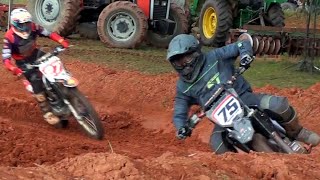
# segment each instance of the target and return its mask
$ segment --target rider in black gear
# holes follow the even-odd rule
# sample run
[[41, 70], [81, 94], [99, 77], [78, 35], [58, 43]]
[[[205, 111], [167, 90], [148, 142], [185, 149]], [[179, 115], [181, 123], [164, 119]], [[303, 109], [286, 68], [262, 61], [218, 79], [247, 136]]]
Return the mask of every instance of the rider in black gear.
[[[212, 50], [207, 53], [202, 53], [200, 43], [193, 35], [181, 34], [173, 38], [169, 45], [167, 53], [167, 59], [178, 73], [180, 78], [177, 82], [177, 87], [175, 100], [173, 121], [177, 131], [177, 138], [184, 139], [192, 134], [192, 130], [188, 128], [186, 121], [188, 117], [188, 112], [191, 105], [197, 104], [203, 107], [207, 101], [218, 88], [217, 84], [224, 83], [231, 78], [235, 71], [234, 63], [238, 56], [240, 56], [240, 65], [248, 69], [253, 59], [252, 44], [252, 39], [249, 34], [243, 33], [239, 38], [238, 42], [219, 48]], [[311, 131], [304, 128], [299, 124], [297, 114], [293, 107], [289, 103], [286, 97], [275, 96], [266, 94], [253, 93], [250, 84], [245, 80], [243, 76], [239, 76], [234, 84], [234, 88], [240, 96], [241, 100], [249, 106], [258, 106], [262, 109], [273, 119], [278, 121], [286, 130], [289, 137], [315, 146], [319, 144], [320, 138], [317, 133]], [[215, 126], [210, 141], [211, 146], [214, 151], [219, 154], [229, 151], [236, 151], [226, 141], [224, 137], [224, 129], [216, 124]]]

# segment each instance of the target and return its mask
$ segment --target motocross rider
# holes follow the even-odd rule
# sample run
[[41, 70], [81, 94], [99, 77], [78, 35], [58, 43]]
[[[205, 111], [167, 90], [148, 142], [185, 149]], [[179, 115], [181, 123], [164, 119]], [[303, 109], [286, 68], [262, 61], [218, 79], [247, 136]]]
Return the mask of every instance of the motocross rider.
[[[59, 123], [60, 119], [51, 112], [52, 111], [47, 101], [39, 71], [38, 69], [30, 69], [32, 70], [26, 68], [26, 63], [30, 63], [34, 61], [39, 57], [45, 54], [45, 53], [37, 48], [36, 40], [38, 35], [41, 36], [46, 36], [55, 41], [59, 43], [66, 49], [69, 45], [68, 41], [63, 38], [55, 32], [50, 32], [44, 28], [32, 22], [32, 17], [30, 13], [26, 10], [22, 8], [18, 8], [11, 11], [10, 25], [10, 29], [6, 33], [4, 37], [4, 43], [2, 53], [2, 57], [5, 68], [12, 72], [14, 75], [19, 76], [23, 74], [27, 80], [31, 83], [34, 92], [34, 96], [38, 103], [43, 113], [45, 119], [48, 123], [53, 125]], [[11, 61], [11, 58], [15, 60], [16, 67]]]
[[[212, 50], [207, 53], [202, 52], [199, 42], [193, 35], [181, 34], [173, 38], [170, 43], [167, 52], [167, 59], [178, 73], [179, 77], [176, 87], [176, 94], [174, 108], [173, 122], [177, 131], [176, 135], [178, 139], [184, 139], [191, 135], [192, 131], [187, 124], [188, 114], [190, 106], [195, 104], [203, 107], [208, 100], [217, 89], [217, 84], [224, 83], [231, 78], [235, 71], [234, 63], [238, 56], [240, 56], [240, 66], [249, 68], [250, 64], [253, 59], [252, 40], [251, 36], [246, 33], [242, 33], [237, 42], [218, 48]], [[270, 117], [279, 122], [287, 132], [288, 136], [293, 139], [315, 146], [319, 144], [320, 138], [318, 134], [307, 129], [301, 126], [298, 120], [297, 113], [293, 107], [289, 103], [286, 97], [277, 96], [265, 94], [254, 93], [249, 83], [245, 80], [243, 76], [239, 76], [233, 86], [243, 102], [250, 106], [254, 105], [258, 106], [266, 112]], [[236, 152], [234, 148], [227, 142], [224, 136], [224, 130], [221, 126], [215, 125], [210, 140], [210, 145], [213, 151], [217, 154], [221, 154], [228, 151]]]

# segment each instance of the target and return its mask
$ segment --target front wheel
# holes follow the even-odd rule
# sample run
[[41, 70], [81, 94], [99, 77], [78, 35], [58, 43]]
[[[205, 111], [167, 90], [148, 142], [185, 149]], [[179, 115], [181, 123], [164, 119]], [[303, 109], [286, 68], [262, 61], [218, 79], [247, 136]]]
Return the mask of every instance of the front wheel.
[[71, 104], [78, 116], [79, 117], [75, 117], [82, 128], [89, 137], [100, 140], [103, 138], [104, 134], [104, 130], [100, 119], [97, 113], [88, 100], [77, 88], [69, 88], [69, 99]]
[[262, 134], [256, 133], [255, 133], [252, 140], [252, 147], [254, 151], [261, 152], [270, 153], [275, 151], [269, 146], [267, 138], [265, 138]]

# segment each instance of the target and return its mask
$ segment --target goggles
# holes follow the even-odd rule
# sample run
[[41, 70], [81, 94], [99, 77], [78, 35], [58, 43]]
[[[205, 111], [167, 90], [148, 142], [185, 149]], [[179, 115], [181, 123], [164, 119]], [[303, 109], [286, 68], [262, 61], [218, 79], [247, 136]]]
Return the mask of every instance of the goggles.
[[26, 23], [14, 23], [14, 27], [18, 29], [17, 30], [21, 31], [22, 32], [27, 32], [31, 30], [31, 24], [33, 23], [29, 22], [24, 22]]

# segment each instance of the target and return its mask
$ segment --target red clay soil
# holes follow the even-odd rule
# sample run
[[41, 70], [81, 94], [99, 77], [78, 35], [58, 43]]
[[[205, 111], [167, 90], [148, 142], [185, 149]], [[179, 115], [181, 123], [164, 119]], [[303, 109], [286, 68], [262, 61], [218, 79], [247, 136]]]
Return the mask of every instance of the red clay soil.
[[[79, 88], [90, 100], [99, 113], [106, 131], [106, 137], [101, 141], [97, 141], [87, 138], [80, 130], [74, 121], [67, 129], [56, 129], [46, 124], [41, 117], [41, 113], [34, 100], [24, 89], [22, 83], [5, 70], [0, 68], [0, 122], [0, 179], [73, 179], [77, 178], [92, 179], [197, 179], [205, 180], [212, 179], [320, 179], [320, 161], [319, 157], [320, 149], [316, 147], [310, 155], [266, 154], [262, 153], [242, 154], [229, 153], [220, 156], [212, 154], [207, 143], [213, 126], [208, 122], [204, 121], [195, 129], [192, 137], [184, 141], [179, 141], [175, 139], [173, 126], [171, 122], [176, 76], [175, 74], [155, 75], [148, 75], [130, 71], [114, 71], [102, 66], [76, 61], [70, 61], [65, 65], [81, 82]], [[320, 84], [317, 84], [306, 90], [296, 88], [286, 89], [279, 89], [269, 86], [257, 89], [258, 92], [265, 92], [287, 96], [297, 110], [303, 125], [320, 133], [319, 118], [320, 104]]]

